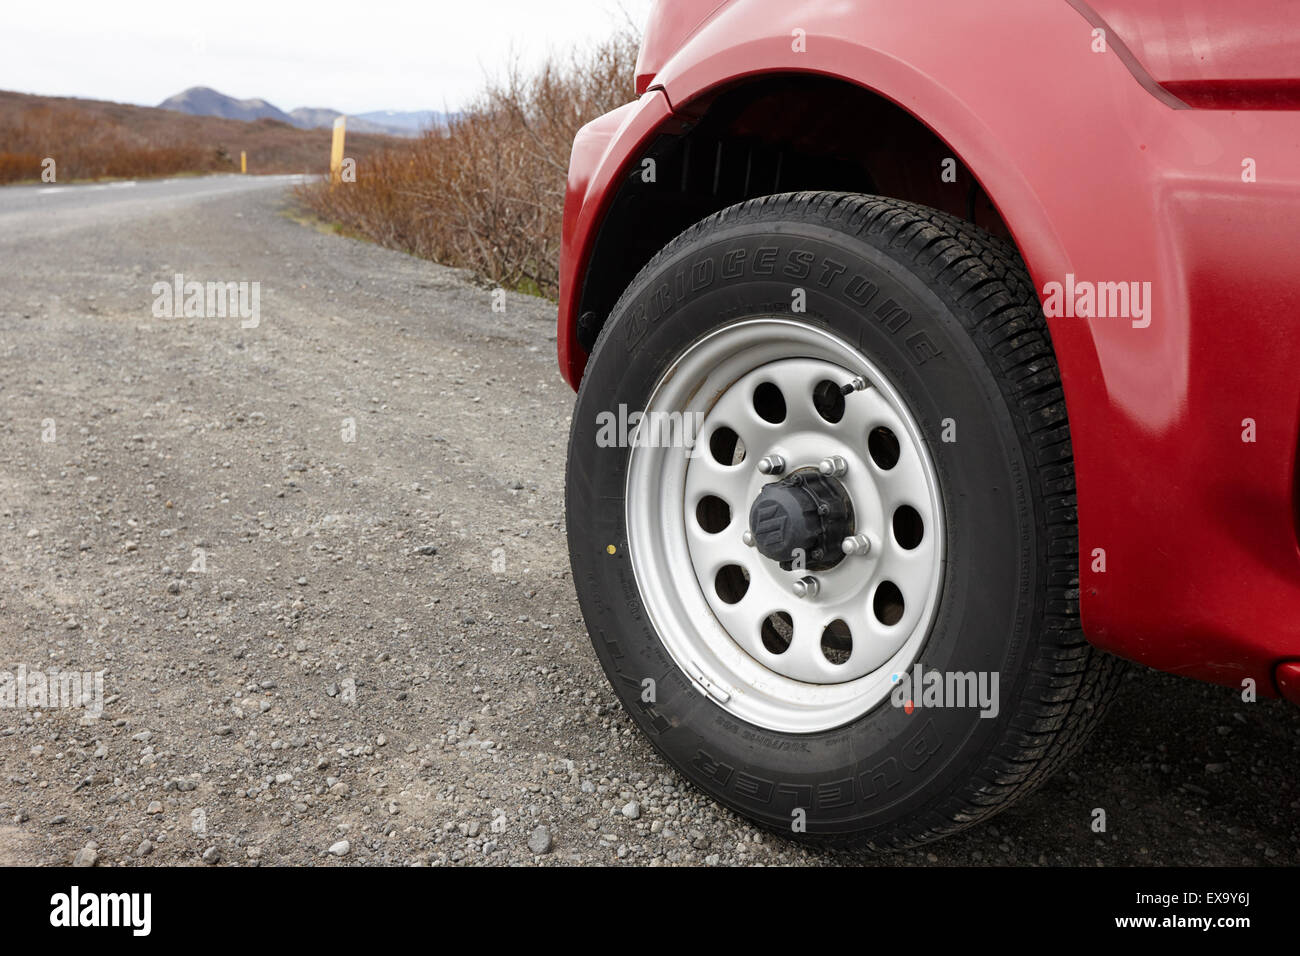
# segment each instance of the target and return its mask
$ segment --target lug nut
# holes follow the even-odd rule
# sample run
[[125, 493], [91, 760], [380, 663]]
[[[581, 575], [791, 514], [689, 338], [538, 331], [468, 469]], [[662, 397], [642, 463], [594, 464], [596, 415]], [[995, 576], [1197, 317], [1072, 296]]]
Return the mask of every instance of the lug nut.
[[747, 530], [742, 534], [742, 539], [745, 545], [749, 547], [754, 547], [756, 543], [755, 537], [751, 531]]
[[814, 597], [819, 593], [820, 589], [819, 581], [814, 576], [805, 576], [794, 583], [793, 588], [794, 595], [799, 598]]
[[784, 472], [786, 465], [784, 458], [778, 455], [771, 455], [763, 458], [758, 462], [757, 467], [759, 472], [766, 475], [779, 475]]
[[829, 477], [838, 477], [844, 475], [847, 471], [848, 462], [841, 456], [828, 456], [819, 463], [818, 470], [821, 475]]
[[846, 555], [866, 555], [871, 550], [871, 544], [870, 540], [866, 535], [858, 534], [844, 539], [841, 543], [841, 551]]

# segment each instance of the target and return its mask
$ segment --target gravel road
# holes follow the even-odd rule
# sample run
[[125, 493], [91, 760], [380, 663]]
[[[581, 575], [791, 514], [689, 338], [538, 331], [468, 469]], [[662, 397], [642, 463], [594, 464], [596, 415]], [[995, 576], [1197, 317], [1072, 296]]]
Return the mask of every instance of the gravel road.
[[[877, 858], [807, 849], [760, 832], [686, 785], [632, 728], [596, 666], [572, 593], [561, 516], [564, 451], [572, 396], [555, 369], [553, 305], [513, 293], [496, 312], [491, 292], [452, 270], [329, 233], [296, 220], [284, 178], [218, 177], [116, 187], [4, 188], [0, 200], [0, 670], [103, 672], [103, 707], [0, 707], [0, 863], [129, 865], [324, 864], [1079, 864], [1300, 862], [1300, 710], [1276, 701], [1245, 703], [1234, 692], [1133, 668], [1120, 700], [1086, 750], [1039, 792], [981, 828], [934, 846]], [[189, 280], [260, 283], [260, 320], [155, 317], [153, 284]], [[1106, 810], [1106, 832], [1093, 832], [1094, 808]]]

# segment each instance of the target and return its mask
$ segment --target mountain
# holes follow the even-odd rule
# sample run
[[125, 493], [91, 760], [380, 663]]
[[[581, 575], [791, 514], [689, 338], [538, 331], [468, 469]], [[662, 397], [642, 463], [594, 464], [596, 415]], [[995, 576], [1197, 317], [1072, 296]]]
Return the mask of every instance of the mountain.
[[[301, 128], [307, 129], [332, 127], [335, 119], [343, 114], [336, 110], [325, 108], [311, 108], [301, 107], [289, 112], [290, 121]], [[393, 125], [387, 125], [367, 119], [371, 114], [347, 115], [347, 131], [352, 132], [370, 133], [385, 135], [411, 136], [417, 135], [419, 131]]]
[[[304, 129], [330, 128], [341, 113], [334, 109], [301, 107], [286, 113], [263, 99], [238, 100], [207, 87], [192, 87], [159, 103], [160, 108], [200, 116], [210, 116], [249, 121], [268, 118]], [[450, 117], [440, 112], [427, 111], [377, 111], [347, 116], [347, 128], [349, 132], [408, 137], [418, 136], [425, 128], [444, 126]]]
[[[231, 173], [240, 170], [240, 154], [246, 152], [248, 173], [323, 173], [328, 170], [332, 138], [328, 128], [303, 129], [267, 118], [251, 122], [214, 116], [198, 116], [175, 110], [73, 98], [38, 96], [0, 90], [0, 181], [38, 180], [42, 168], [38, 157], [58, 156], [58, 180], [168, 176], [180, 173]], [[401, 141], [392, 136], [350, 131], [347, 140], [347, 155], [360, 163]], [[0, 280], [0, 301], [5, 286]]]
[[358, 114], [358, 118], [392, 128], [408, 129], [410, 136], [429, 128], [445, 126], [451, 115], [429, 110], [407, 112], [387, 110], [388, 111], [376, 111]]
[[335, 119], [341, 115], [338, 111], [326, 108], [311, 108], [301, 107], [289, 111], [290, 122], [302, 128], [315, 128], [332, 126]]
[[239, 100], [206, 87], [192, 87], [163, 101], [159, 108], [200, 116], [211, 116], [248, 121], [268, 118], [296, 126], [288, 114], [262, 99]]

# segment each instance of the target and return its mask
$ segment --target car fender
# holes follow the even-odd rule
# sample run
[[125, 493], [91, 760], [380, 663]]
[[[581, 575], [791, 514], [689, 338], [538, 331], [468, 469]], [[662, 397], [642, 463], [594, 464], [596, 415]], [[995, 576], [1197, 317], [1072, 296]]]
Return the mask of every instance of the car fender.
[[[601, 127], [600, 161], [578, 187], [581, 205], [565, 217], [567, 288], [561, 302], [561, 363], [575, 385], [585, 358], [574, 339], [579, 278], [610, 196], [651, 138], [686, 119], [713, 92], [762, 73], [803, 72], [840, 77], [892, 100], [930, 128], [977, 177], [1013, 235], [1041, 298], [1054, 284], [1135, 282], [1147, 292], [1144, 315], [1092, 317], [1046, 312], [1064, 386], [1075, 456], [1079, 514], [1080, 598], [1084, 630], [1095, 644], [1152, 666], [1234, 685], [1248, 678], [1265, 694], [1274, 692], [1272, 670], [1279, 658], [1300, 656], [1300, 557], [1295, 530], [1295, 445], [1300, 426], [1300, 391], [1294, 383], [1300, 344], [1294, 325], [1276, 321], [1300, 313], [1300, 288], [1291, 259], [1300, 244], [1300, 113], [1192, 110], [1159, 89], [1114, 35], [1097, 50], [1098, 18], [1080, 13], [1081, 3], [1008, 0], [995, 8], [948, 0], [903, 6], [879, 0], [845, 3], [733, 0], [704, 25], [658, 70], [646, 95], [613, 127]], [[1241, 171], [1246, 157], [1269, 174], [1247, 183]], [[1260, 427], [1244, 449], [1240, 431], [1248, 418]], [[1248, 296], [1255, 308], [1245, 317], [1239, 304]]]

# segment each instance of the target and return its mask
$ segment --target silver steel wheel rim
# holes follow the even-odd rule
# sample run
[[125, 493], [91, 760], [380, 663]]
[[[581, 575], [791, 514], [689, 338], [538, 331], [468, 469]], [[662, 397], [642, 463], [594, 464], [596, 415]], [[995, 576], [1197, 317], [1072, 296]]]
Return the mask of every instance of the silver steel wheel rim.
[[[632, 440], [625, 493], [629, 554], [642, 602], [667, 651], [698, 689], [735, 717], [771, 731], [811, 733], [844, 725], [884, 701], [898, 675], [912, 665], [932, 625], [942, 584], [944, 525], [938, 478], [917, 424], [895, 387], [865, 355], [829, 331], [775, 317], [746, 320], [717, 330], [692, 345], [659, 380]], [[772, 476], [759, 473], [760, 458], [783, 457], [790, 472], [838, 455], [848, 467], [840, 479], [854, 506], [854, 531], [871, 542], [867, 555], [847, 555], [835, 568], [814, 574], [819, 592], [796, 598], [794, 584], [808, 573], [784, 570], [744, 542], [752, 502]], [[843, 418], [833, 423], [818, 411], [813, 397], [817, 382], [847, 383], [860, 376], [868, 386], [845, 397]], [[767, 422], [754, 407], [753, 392], [764, 382], [778, 386], [787, 412], [781, 423]], [[731, 519], [722, 531], [707, 531], [699, 519], [699, 502], [706, 494], [726, 501]], [[744, 458], [734, 465], [717, 461], [711, 448], [716, 431], [732, 429], [744, 444]], [[883, 427], [897, 438], [898, 462], [886, 469], [873, 456], [870, 434]], [[852, 651], [823, 650], [823, 634], [834, 620], [846, 623]], [[766, 644], [762, 622], [778, 611], [789, 615], [794, 634], [780, 654], [780, 628], [768, 627]], [[915, 511], [923, 530], [917, 542], [912, 521], [901, 541], [893, 517], [903, 505]], [[737, 565], [749, 579], [739, 600], [735, 570], [725, 572], [728, 586], [719, 586], [719, 570]], [[886, 624], [897, 608], [880, 586], [888, 580], [900, 590], [901, 618]], [[667, 440], [672, 422], [689, 424], [675, 432], [686, 440]]]

